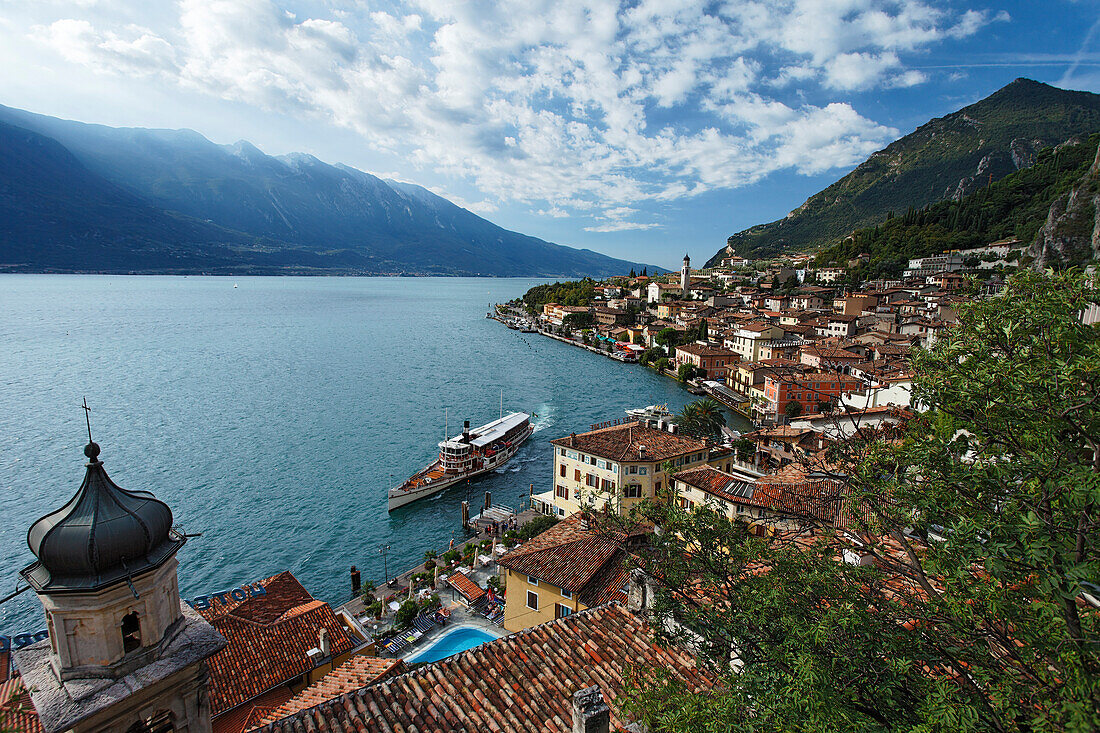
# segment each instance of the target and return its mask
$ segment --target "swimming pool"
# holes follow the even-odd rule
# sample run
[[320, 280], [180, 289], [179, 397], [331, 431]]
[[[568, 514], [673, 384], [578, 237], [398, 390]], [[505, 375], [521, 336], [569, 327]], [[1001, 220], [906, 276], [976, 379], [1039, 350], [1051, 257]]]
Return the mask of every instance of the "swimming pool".
[[429, 646], [404, 660], [409, 663], [431, 662], [440, 660], [498, 638], [497, 636], [478, 627], [472, 626], [457, 626], [445, 632]]

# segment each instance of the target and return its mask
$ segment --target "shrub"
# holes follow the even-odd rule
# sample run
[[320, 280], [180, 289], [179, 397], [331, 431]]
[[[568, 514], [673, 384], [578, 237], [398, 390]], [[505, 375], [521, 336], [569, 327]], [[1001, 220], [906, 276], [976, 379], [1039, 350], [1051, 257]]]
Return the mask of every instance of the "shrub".
[[416, 600], [406, 600], [400, 607], [396, 613], [395, 618], [395, 623], [402, 627], [407, 627], [415, 618], [421, 610]]
[[515, 539], [522, 542], [532, 538], [555, 525], [559, 522], [558, 518], [553, 516], [543, 515], [533, 519], [518, 530], [515, 534]]

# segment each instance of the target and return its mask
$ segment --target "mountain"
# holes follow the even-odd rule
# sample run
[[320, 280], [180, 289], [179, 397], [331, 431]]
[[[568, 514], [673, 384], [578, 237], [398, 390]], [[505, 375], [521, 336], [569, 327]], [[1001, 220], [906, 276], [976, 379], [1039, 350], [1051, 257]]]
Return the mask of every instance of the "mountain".
[[[620, 274], [645, 265], [611, 258], [589, 250], [569, 248], [504, 229], [420, 187], [384, 180], [347, 166], [327, 164], [310, 155], [268, 156], [246, 141], [219, 146], [193, 131], [113, 128], [58, 119], [0, 106], [5, 144], [19, 147], [22, 162], [0, 161], [0, 189], [5, 193], [0, 215], [0, 262], [12, 269], [257, 272], [308, 272], [571, 277]], [[44, 193], [50, 202], [48, 218], [36, 197]], [[83, 250], [94, 244], [97, 254]]]
[[829, 244], [860, 228], [874, 225], [885, 220], [889, 212], [899, 212], [946, 199], [956, 199], [1033, 163], [1039, 150], [1074, 138], [1083, 139], [1100, 128], [1100, 95], [1060, 89], [1027, 79], [1017, 79], [988, 97], [947, 116], [934, 119], [876, 153], [843, 178], [810, 198], [784, 219], [748, 229], [730, 236], [726, 247], [706, 264], [713, 267], [729, 250], [748, 257], [769, 256], [785, 251], [809, 249]]
[[861, 264], [849, 267], [849, 281], [859, 281], [870, 278], [899, 276], [909, 260], [950, 251], [976, 249], [994, 242], [1010, 243], [1024, 265], [1031, 264], [1039, 268], [1083, 265], [1100, 256], [1100, 132], [1083, 141], [1073, 141], [1039, 151], [1033, 164], [960, 198], [909, 209], [873, 227], [862, 228], [817, 252], [817, 266], [844, 265], [855, 260]]

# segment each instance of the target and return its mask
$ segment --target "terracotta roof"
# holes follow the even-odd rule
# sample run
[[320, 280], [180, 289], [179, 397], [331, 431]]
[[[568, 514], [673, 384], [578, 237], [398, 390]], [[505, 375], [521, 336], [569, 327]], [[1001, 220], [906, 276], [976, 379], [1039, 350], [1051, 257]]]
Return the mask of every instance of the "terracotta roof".
[[[572, 443], [572, 436], [551, 440], [552, 444], [573, 449], [615, 461], [659, 461], [705, 450], [704, 443], [693, 438], [647, 427], [633, 422], [576, 435]], [[644, 446], [644, 457], [638, 450]]]
[[288, 686], [282, 685], [230, 710], [212, 720], [212, 733], [243, 733], [258, 726], [271, 712], [291, 698], [294, 694]]
[[[712, 680], [699, 669], [687, 652], [677, 648], [661, 648], [652, 641], [647, 624], [616, 603], [581, 612], [519, 632], [337, 698], [273, 724], [266, 730], [291, 733], [323, 731], [356, 731], [363, 733], [399, 731], [508, 731], [512, 733], [541, 733], [571, 729], [573, 693], [595, 684], [611, 702], [619, 696], [631, 665], [662, 669], [695, 692], [712, 687]], [[616, 716], [612, 705], [612, 730], [621, 729], [627, 722]]]
[[754, 485], [740, 477], [735, 476], [710, 466], [705, 466], [676, 474], [675, 480], [693, 487], [705, 492], [734, 503], [759, 505], [759, 502], [753, 501]]
[[20, 676], [16, 674], [0, 684], [0, 728], [7, 733], [43, 733], [43, 729], [37, 712], [31, 700], [29, 692], [24, 685]]
[[214, 602], [210, 608], [198, 610], [228, 641], [228, 645], [208, 660], [212, 715], [217, 716], [247, 702], [271, 689], [295, 679], [315, 667], [305, 652], [319, 646], [319, 629], [326, 628], [332, 656], [337, 656], [353, 649], [358, 644], [347, 632], [329, 605], [313, 598], [290, 572], [284, 572], [258, 582], [267, 592], [242, 601]]
[[474, 603], [486, 594], [486, 590], [477, 585], [476, 583], [463, 573], [457, 571], [448, 576], [447, 582], [460, 592], [470, 603]]
[[608, 602], [625, 586], [629, 571], [626, 552], [616, 538], [600, 532], [585, 528], [583, 516], [578, 512], [504, 555], [498, 561], [499, 565], [577, 594], [579, 600], [589, 607]]
[[346, 693], [354, 691], [408, 671], [407, 667], [402, 660], [357, 655], [350, 658], [345, 663], [301, 691], [282, 704], [271, 710], [260, 720], [245, 730], [267, 725], [335, 698]]

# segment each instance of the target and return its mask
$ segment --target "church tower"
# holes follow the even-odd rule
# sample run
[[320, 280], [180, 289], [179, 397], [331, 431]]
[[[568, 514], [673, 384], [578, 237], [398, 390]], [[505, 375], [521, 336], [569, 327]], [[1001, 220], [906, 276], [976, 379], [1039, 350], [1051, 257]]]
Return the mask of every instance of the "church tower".
[[690, 279], [690, 259], [687, 253], [685, 254], [681, 273], [681, 279], [682, 297], [686, 299], [689, 295]]
[[104, 470], [98, 444], [91, 442], [85, 447], [86, 473], [78, 491], [64, 506], [34, 522], [28, 533], [28, 543], [37, 560], [19, 573], [39, 597], [45, 611], [49, 639], [12, 652], [46, 733], [100, 731], [115, 733], [208, 733], [211, 729], [205, 660], [225, 646], [225, 639], [196, 612], [180, 602], [176, 555], [187, 539], [174, 529], [171, 509], [146, 491], [127, 491], [114, 484]]

